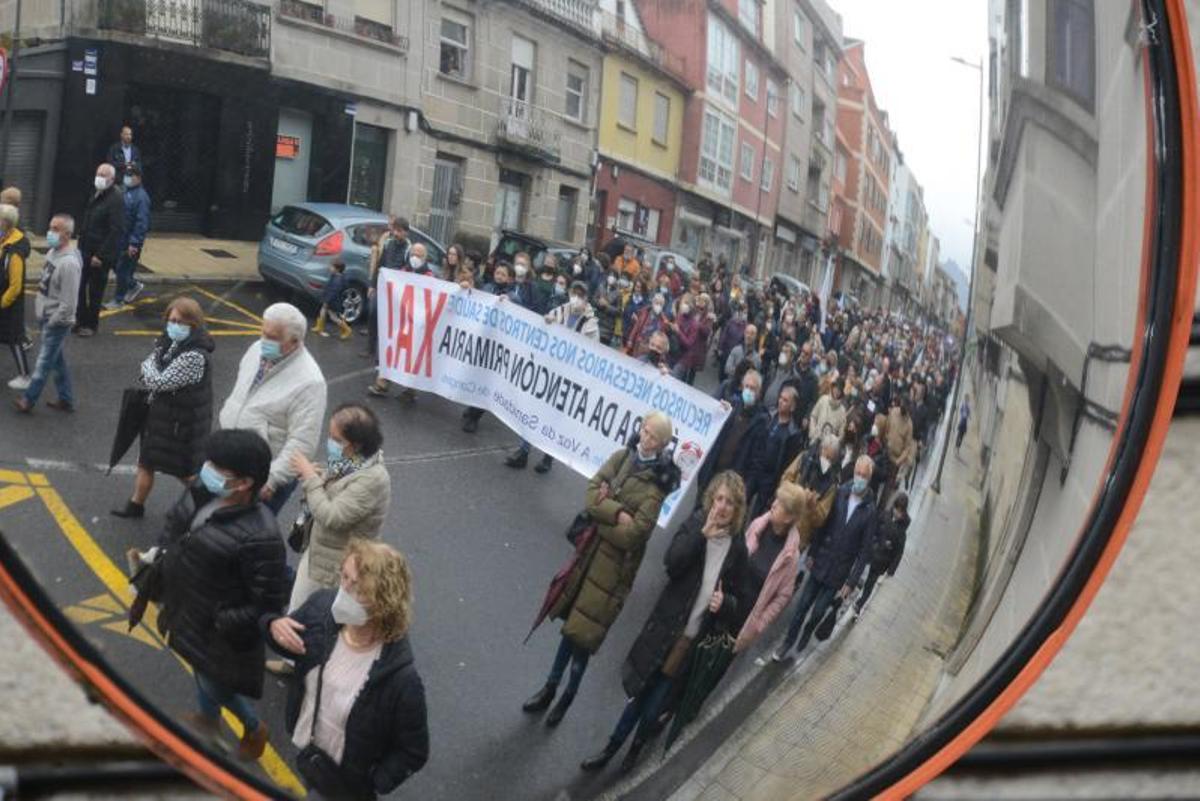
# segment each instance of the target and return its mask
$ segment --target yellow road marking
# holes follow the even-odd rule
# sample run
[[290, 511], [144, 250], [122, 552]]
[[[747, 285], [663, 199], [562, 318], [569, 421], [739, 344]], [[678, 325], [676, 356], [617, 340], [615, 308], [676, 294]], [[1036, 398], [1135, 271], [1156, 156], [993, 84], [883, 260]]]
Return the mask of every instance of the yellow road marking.
[[227, 325], [254, 329], [256, 332], [261, 330], [261, 324], [248, 323], [220, 318], [206, 316], [205, 319], [208, 322], [213, 322]]
[[194, 290], [214, 300], [238, 311], [245, 315], [249, 318], [261, 324], [263, 320], [260, 316], [248, 310], [236, 303], [221, 297], [197, 285], [191, 285], [190, 289]]
[[[67, 506], [57, 491], [50, 486], [36, 490], [48, 511], [64, 535], [86, 564], [112, 594], [126, 607], [132, 604], [133, 596], [127, 578], [82, 526]], [[289, 791], [301, 796], [306, 794], [304, 786], [269, 743], [258, 763], [274, 782]], [[223, 710], [223, 718], [238, 737], [242, 736], [242, 725], [229, 710]], [[152, 606], [147, 609], [142, 628], [148, 628], [147, 623], [156, 627], [153, 632], [148, 631], [150, 638], [157, 639], [156, 612]], [[171, 652], [190, 674], [192, 669], [181, 656]]]
[[11, 484], [19, 484], [23, 485], [27, 483], [26, 475], [19, 471], [0, 469], [0, 482]]
[[139, 624], [131, 629], [128, 624], [127, 612], [117, 599], [105, 592], [63, 610], [69, 619], [81, 626], [105, 620], [109, 621], [102, 624], [102, 628], [134, 639], [157, 650], [162, 650], [167, 646], [143, 625]]
[[10, 485], [0, 488], [0, 509], [28, 499], [33, 497], [34, 490], [27, 486]]
[[[252, 331], [251, 329], [232, 331], [223, 331], [209, 330], [208, 333], [213, 336], [252, 336], [256, 337], [261, 335], [260, 327], [254, 327]], [[162, 332], [158, 330], [152, 330], [145, 329], [141, 330], [123, 330], [111, 332], [117, 336], [159, 336]]]
[[132, 311], [135, 307], [156, 302], [158, 298], [152, 296], [137, 300], [131, 303], [127, 303], [118, 309], [104, 310], [100, 312], [100, 319], [105, 319], [112, 316]]

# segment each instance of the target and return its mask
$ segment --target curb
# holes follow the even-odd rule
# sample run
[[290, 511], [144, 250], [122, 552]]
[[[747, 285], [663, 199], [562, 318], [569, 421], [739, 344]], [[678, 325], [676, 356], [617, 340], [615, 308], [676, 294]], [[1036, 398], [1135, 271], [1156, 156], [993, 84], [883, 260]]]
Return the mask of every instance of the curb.
[[257, 273], [250, 277], [243, 275], [212, 275], [196, 276], [160, 274], [148, 272], [136, 274], [137, 279], [148, 286], [163, 285], [209, 284], [220, 283], [266, 284], [265, 280]]

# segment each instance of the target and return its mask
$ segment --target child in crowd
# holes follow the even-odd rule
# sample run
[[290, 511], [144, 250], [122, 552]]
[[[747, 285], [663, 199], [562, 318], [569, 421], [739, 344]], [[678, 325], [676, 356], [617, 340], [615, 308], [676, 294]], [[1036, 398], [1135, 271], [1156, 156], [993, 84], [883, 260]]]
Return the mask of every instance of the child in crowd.
[[342, 316], [342, 294], [346, 287], [345, 270], [345, 263], [340, 258], [331, 263], [331, 275], [322, 292], [322, 304], [313, 331], [322, 336], [329, 336], [325, 330], [326, 319], [332, 320], [338, 327], [342, 341], [352, 336], [352, 330]]

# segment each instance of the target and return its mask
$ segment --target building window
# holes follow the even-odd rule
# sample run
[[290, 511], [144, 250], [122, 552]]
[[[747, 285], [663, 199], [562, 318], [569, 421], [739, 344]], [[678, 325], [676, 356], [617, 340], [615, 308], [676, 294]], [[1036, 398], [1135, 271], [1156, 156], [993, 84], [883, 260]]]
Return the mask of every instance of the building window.
[[795, 117], [802, 120], [803, 118], [803, 112], [807, 101], [804, 89], [797, 83], [791, 83], [791, 90], [792, 96], [791, 98], [792, 110]]
[[470, 53], [469, 38], [469, 25], [464, 21], [443, 17], [441, 21], [441, 37], [439, 70], [441, 74], [464, 80], [468, 79], [470, 74], [469, 57]]
[[745, 27], [757, 37], [759, 29], [759, 18], [760, 8], [758, 0], [739, 0], [738, 4], [739, 16], [739, 20], [742, 24]]
[[830, 147], [831, 143], [827, 138], [825, 123], [826, 123], [826, 106], [814, 95], [812, 102], [812, 116], [813, 136], [819, 141]]
[[618, 121], [620, 125], [631, 130], [636, 130], [638, 83], [637, 79], [622, 72], [620, 82], [620, 87]]
[[618, 205], [618, 211], [616, 225], [617, 231], [632, 232], [637, 208], [637, 204], [632, 200], [625, 198], [620, 198]]
[[578, 203], [579, 190], [575, 188], [564, 184], [559, 189], [555, 223], [555, 238], [562, 242], [569, 242], [574, 240], [575, 213]]
[[745, 61], [745, 94], [756, 102], [758, 101], [759, 86], [758, 75], [758, 70], [755, 64], [750, 61]]
[[728, 191], [731, 187], [733, 168], [734, 139], [736, 132], [736, 123], [734, 119], [711, 108], [706, 108], [699, 169], [700, 180], [720, 190]]
[[667, 146], [669, 137], [670, 100], [666, 95], [655, 92], [655, 110], [653, 140], [657, 143]]
[[763, 191], [770, 192], [773, 185], [773, 174], [774, 168], [773, 161], [769, 158], [764, 158], [763, 162], [762, 173], [761, 188]]
[[835, 161], [835, 174], [838, 181], [844, 183], [847, 177], [847, 157], [840, 147], [836, 150]]
[[798, 7], [793, 9], [792, 26], [792, 31], [793, 39], [796, 45], [803, 49], [805, 44], [804, 39], [805, 18], [801, 10]]
[[768, 78], [767, 83], [767, 106], [768, 114], [772, 117], [778, 116], [779, 94], [778, 87], [773, 80]]
[[1094, 108], [1095, 84], [1095, 38], [1094, 3], [1090, 0], [1053, 0], [1048, 4], [1047, 67], [1047, 83], [1065, 93], [1090, 111]]
[[529, 113], [528, 105], [533, 101], [534, 76], [533, 71], [536, 60], [536, 46], [534, 42], [514, 34], [511, 45], [510, 97], [513, 101], [511, 112], [515, 116], [522, 116]]
[[796, 155], [791, 155], [789, 159], [786, 181], [788, 189], [795, 193], [799, 191], [801, 165], [800, 160]]
[[[630, 234], [651, 241], [658, 241], [661, 213], [659, 209], [649, 208], [628, 198], [619, 199], [616, 227], [619, 232]], [[570, 240], [563, 238], [565, 242]]]
[[748, 143], [742, 142], [740, 152], [740, 177], [747, 181], [753, 181], [753, 165], [755, 157], [754, 148]]
[[568, 60], [565, 96], [565, 113], [567, 117], [582, 123], [585, 121], [588, 73], [587, 67], [572, 60]]
[[807, 178], [806, 191], [809, 202], [814, 203], [823, 214], [828, 211], [829, 188], [828, 182], [822, 180], [822, 164], [815, 161], [810, 161]]
[[707, 85], [713, 93], [724, 98], [731, 103], [736, 104], [739, 85], [739, 73], [740, 61], [738, 40], [715, 16], [710, 15], [708, 21], [707, 68]]

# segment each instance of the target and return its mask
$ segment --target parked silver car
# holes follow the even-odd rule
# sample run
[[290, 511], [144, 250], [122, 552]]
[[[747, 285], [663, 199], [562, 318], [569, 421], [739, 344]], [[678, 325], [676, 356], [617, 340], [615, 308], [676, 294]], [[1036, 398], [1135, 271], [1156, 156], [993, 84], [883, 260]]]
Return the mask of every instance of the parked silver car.
[[[323, 203], [301, 203], [283, 207], [268, 223], [258, 250], [259, 272], [266, 281], [301, 292], [318, 300], [330, 276], [330, 265], [338, 256], [345, 262], [347, 285], [341, 296], [343, 315], [349, 324], [358, 321], [365, 311], [369, 279], [368, 266], [371, 246], [388, 227], [388, 215], [351, 205]], [[424, 243], [429, 262], [437, 272], [445, 258], [445, 247], [418, 229], [409, 227], [410, 241]]]

